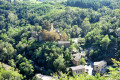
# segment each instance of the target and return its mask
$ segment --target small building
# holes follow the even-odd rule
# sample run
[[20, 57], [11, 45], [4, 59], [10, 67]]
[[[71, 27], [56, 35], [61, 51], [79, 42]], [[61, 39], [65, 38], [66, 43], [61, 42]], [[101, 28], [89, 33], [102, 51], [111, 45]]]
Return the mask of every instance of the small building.
[[35, 76], [39, 79], [36, 80], [55, 80], [53, 77], [45, 75], [39, 74], [38, 74]]
[[78, 65], [80, 65], [81, 54], [79, 53], [75, 54], [73, 54], [73, 64], [77, 66]]
[[70, 41], [58, 41], [58, 43], [59, 47], [64, 46], [66, 48], [70, 47]]
[[36, 31], [33, 31], [31, 35], [33, 36], [31, 37], [37, 41], [38, 39], [38, 35]]
[[107, 64], [107, 62], [103, 60], [102, 61], [96, 62], [94, 62], [94, 72], [97, 73], [104, 73], [104, 69], [106, 68]]
[[83, 74], [85, 71], [85, 66], [81, 65], [78, 66], [70, 67], [71, 71], [72, 69], [72, 74], [77, 74], [75, 73], [79, 74]]

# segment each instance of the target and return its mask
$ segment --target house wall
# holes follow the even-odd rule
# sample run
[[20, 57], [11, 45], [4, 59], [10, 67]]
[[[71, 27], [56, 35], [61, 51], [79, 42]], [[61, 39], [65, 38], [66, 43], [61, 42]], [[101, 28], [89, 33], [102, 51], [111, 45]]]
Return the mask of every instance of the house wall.
[[96, 73], [100, 73], [101, 69], [101, 66], [95, 65], [94, 66], [94, 70]]
[[75, 73], [79, 74], [83, 74], [85, 72], [85, 68], [81, 68], [83, 69], [73, 70], [72, 69], [72, 74], [76, 74]]
[[63, 47], [68, 48], [70, 45], [70, 43], [62, 43], [64, 44], [57, 44], [60, 46], [58, 47], [65, 46]]
[[103, 63], [99, 65], [94, 65], [94, 70], [96, 73], [100, 73], [107, 65], [107, 63]]
[[42, 41], [42, 37], [43, 36], [39, 35], [39, 42]]
[[33, 32], [35, 33], [32, 33], [32, 37], [35, 38], [37, 37], [37, 32]]
[[32, 32], [32, 34], [31, 34], [33, 39], [37, 41], [38, 40], [38, 36], [37, 32]]
[[64, 46], [66, 48], [70, 47], [70, 43], [65, 43]]
[[64, 46], [63, 44], [58, 44], [59, 47]]

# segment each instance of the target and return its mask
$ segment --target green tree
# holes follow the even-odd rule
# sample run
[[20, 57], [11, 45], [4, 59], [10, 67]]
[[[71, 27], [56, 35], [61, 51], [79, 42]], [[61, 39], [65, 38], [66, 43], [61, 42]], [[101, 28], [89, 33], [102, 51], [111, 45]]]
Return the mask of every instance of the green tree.
[[55, 69], [60, 70], [66, 69], [65, 68], [65, 61], [63, 57], [63, 55], [58, 55], [60, 56], [56, 59], [55, 60], [53, 63], [53, 64], [55, 68]]
[[94, 51], [95, 50], [91, 49], [89, 55], [90, 59], [94, 53]]
[[13, 25], [17, 24], [18, 19], [17, 15], [11, 12], [8, 14], [8, 19], [10, 23], [15, 24]]
[[16, 52], [16, 51], [10, 43], [6, 42], [4, 42], [0, 41], [0, 60], [4, 62], [5, 62], [11, 59], [15, 56]]
[[84, 58], [81, 58], [80, 60], [80, 64], [83, 65], [85, 65], [86, 62]]
[[109, 45], [111, 40], [110, 40], [108, 35], [105, 35], [103, 39], [100, 41], [100, 47], [101, 45], [102, 49], [107, 50], [107, 49]]
[[14, 59], [10, 59], [12, 60], [8, 60], [8, 64], [13, 67], [14, 67], [15, 69], [16, 65], [14, 61]]
[[19, 80], [23, 79], [23, 77], [20, 73], [19, 75], [19, 72], [14, 70], [15, 69], [11, 67], [11, 69], [7, 69], [7, 70], [2, 66], [5, 65], [0, 63], [0, 80]]
[[89, 18], [85, 18], [81, 25], [83, 35], [86, 35], [89, 30], [91, 29], [91, 25], [89, 21]]
[[0, 16], [0, 21], [3, 21], [4, 19], [4, 17], [2, 16]]
[[114, 59], [112, 59], [112, 60], [114, 64], [115, 68], [111, 67], [108, 68], [110, 72], [109, 71], [110, 74], [108, 79], [119, 80], [120, 78], [120, 61], [118, 61]]
[[67, 48], [64, 53], [64, 58], [67, 66], [70, 66], [73, 59], [72, 52], [70, 52], [68, 48]]
[[51, 29], [51, 25], [49, 21], [45, 20], [44, 22], [43, 20], [42, 27], [43, 29], [50, 30]]
[[15, 61], [16, 65], [22, 74], [27, 77], [27, 78], [32, 76], [34, 72], [34, 68], [30, 60], [29, 60], [25, 57], [24, 57], [20, 54], [16, 57]]
[[[107, 79], [103, 76], [100, 76], [100, 74], [96, 74], [95, 76], [90, 75], [88, 76], [85, 74], [75, 74], [72, 76], [69, 75], [65, 73], [59, 72], [59, 75], [55, 73], [54, 75], [53, 73], [53, 77], [57, 80], [109, 80]], [[87, 77], [86, 78], [86, 76], [87, 76]]]
[[78, 41], [78, 42], [80, 45], [81, 46], [85, 44], [85, 38], [81, 38], [81, 36]]
[[22, 73], [28, 77], [29, 77], [33, 74], [34, 70], [33, 65], [32, 67], [32, 63], [31, 65], [28, 61], [26, 62], [22, 62], [19, 66], [19, 68], [21, 72]]

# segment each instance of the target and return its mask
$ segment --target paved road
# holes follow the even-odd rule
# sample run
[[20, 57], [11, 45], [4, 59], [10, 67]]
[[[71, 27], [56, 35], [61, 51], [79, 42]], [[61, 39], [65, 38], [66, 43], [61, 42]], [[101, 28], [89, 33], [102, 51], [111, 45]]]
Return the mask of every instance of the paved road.
[[93, 67], [93, 62], [86, 56], [87, 59], [89, 64]]
[[88, 61], [87, 64], [86, 66], [85, 64], [85, 69], [88, 70], [88, 75], [92, 75], [93, 69], [93, 62], [87, 57], [86, 57]]
[[92, 75], [93, 69], [94, 68], [90, 65], [85, 65], [85, 69], [87, 70], [88, 74], [88, 75]]

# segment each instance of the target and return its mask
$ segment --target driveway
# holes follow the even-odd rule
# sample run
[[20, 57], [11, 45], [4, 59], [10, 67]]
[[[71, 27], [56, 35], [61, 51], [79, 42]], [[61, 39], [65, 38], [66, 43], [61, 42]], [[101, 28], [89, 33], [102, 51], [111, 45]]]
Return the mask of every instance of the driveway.
[[88, 75], [92, 75], [93, 67], [90, 65], [85, 65], [85, 69], [88, 73]]
[[85, 69], [87, 70], [88, 74], [88, 75], [92, 75], [93, 69], [93, 62], [87, 57], [86, 57], [88, 61], [87, 64], [86, 66], [85, 64]]

